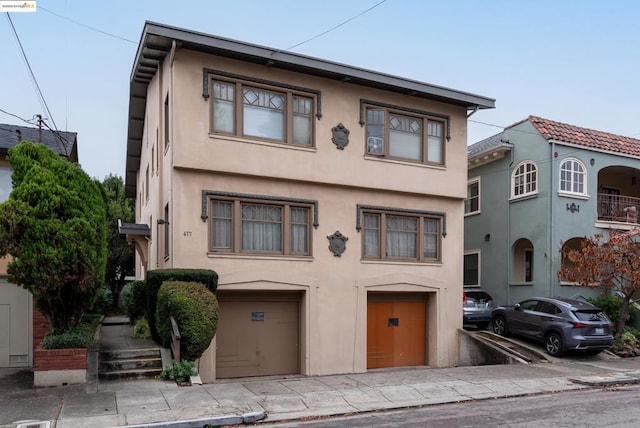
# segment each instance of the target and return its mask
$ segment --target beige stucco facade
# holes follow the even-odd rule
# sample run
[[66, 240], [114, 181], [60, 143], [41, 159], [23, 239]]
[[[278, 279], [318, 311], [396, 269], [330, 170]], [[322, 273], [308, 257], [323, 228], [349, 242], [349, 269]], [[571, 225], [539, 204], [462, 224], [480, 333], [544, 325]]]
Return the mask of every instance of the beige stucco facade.
[[[174, 45], [148, 83], [139, 161], [134, 181], [137, 201], [137, 223], [147, 223], [151, 229], [146, 261], [138, 257], [137, 277], [144, 278], [144, 270], [163, 268], [208, 268], [219, 273], [219, 295], [233, 290], [256, 291], [294, 291], [299, 293], [299, 373], [308, 375], [362, 372], [367, 370], [367, 301], [374, 292], [422, 294], [426, 303], [426, 334], [425, 365], [444, 367], [458, 364], [458, 330], [462, 325], [461, 308], [464, 199], [466, 195], [466, 141], [467, 107], [396, 92], [277, 68], [182, 48]], [[271, 82], [312, 90], [322, 102], [315, 107], [323, 115], [313, 118], [313, 146], [303, 147], [212, 132], [212, 99], [203, 97], [203, 70], [214, 70], [216, 75], [204, 77], [210, 89], [214, 76], [223, 75], [263, 84]], [[310, 250], [308, 256], [239, 254], [211, 250], [211, 195], [227, 195], [249, 199], [313, 201], [311, 212], [318, 224], [310, 228]], [[438, 166], [366, 154], [366, 126], [362, 126], [362, 99], [445, 116], [450, 138], [444, 141], [444, 162]], [[436, 213], [439, 220], [439, 258], [433, 262], [374, 260], [363, 257], [363, 232], [359, 227], [363, 206], [410, 212]], [[216, 379], [216, 339], [200, 361], [200, 374], [206, 382]], [[348, 237], [345, 251], [338, 257], [330, 250], [328, 237], [337, 231]], [[332, 142], [332, 129], [341, 123], [349, 130], [349, 144], [341, 150]], [[168, 221], [170, 225], [158, 224], [158, 220]]]

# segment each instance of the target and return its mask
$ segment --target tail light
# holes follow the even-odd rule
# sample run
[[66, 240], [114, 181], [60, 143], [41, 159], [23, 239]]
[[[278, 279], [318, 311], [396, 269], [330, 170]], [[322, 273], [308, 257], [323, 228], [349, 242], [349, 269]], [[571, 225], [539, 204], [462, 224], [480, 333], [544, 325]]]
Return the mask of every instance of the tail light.
[[590, 327], [590, 325], [584, 323], [578, 322], [573, 322], [573, 328], [581, 328]]
[[463, 291], [463, 303], [466, 303], [467, 299], [466, 293]]

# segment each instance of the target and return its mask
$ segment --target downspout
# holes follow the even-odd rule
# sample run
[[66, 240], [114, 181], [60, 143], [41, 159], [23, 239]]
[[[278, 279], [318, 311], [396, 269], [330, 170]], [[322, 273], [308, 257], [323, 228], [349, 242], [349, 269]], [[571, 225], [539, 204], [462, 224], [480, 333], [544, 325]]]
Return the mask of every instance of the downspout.
[[512, 261], [512, 255], [510, 243], [511, 241], [511, 230], [510, 213], [511, 201], [510, 203], [511, 195], [511, 171], [513, 166], [515, 146], [510, 151], [510, 158], [509, 167], [505, 170], [506, 178], [505, 182], [507, 183], [506, 189], [507, 193], [506, 198], [507, 203], [506, 206], [506, 247], [506, 279], [507, 291], [506, 295], [507, 299], [506, 305], [511, 303], [510, 283], [511, 281], [510, 273]]
[[553, 270], [554, 251], [552, 251], [552, 247], [554, 231], [553, 225], [554, 207], [554, 174], [556, 166], [555, 165], [555, 141], [551, 140], [551, 145], [550, 179], [549, 204], [550, 205], [548, 217], [549, 230], [547, 248], [546, 252], [548, 259], [547, 265], [549, 270], [549, 297], [553, 297], [555, 288]]
[[[169, 128], [170, 138], [170, 145], [168, 149], [170, 152], [170, 160], [171, 164], [170, 171], [173, 171], [173, 155], [175, 146], [175, 142], [173, 138], [174, 123], [173, 118], [175, 113], [172, 105], [174, 101], [174, 96], [173, 92], [174, 84], [174, 68], [173, 66], [177, 49], [180, 47], [180, 43], [173, 39], [170, 57], [170, 62], [169, 67], [170, 71], [168, 92], [170, 105], [169, 110], [170, 113], [169, 118], [170, 124]], [[175, 223], [173, 220], [175, 217], [173, 191], [173, 173], [170, 174], [171, 179], [169, 185], [169, 216], [173, 224], [168, 227], [170, 239], [169, 240], [169, 268], [173, 268], [175, 257], [174, 249], [175, 227]], [[164, 211], [164, 206], [162, 208]]]

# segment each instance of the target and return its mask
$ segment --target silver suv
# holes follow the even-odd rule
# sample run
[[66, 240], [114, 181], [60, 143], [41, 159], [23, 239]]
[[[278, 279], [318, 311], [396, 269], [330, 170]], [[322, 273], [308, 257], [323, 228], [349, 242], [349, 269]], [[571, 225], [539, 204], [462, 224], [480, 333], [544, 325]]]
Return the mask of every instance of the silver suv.
[[543, 343], [548, 354], [554, 356], [559, 356], [569, 350], [580, 350], [595, 354], [605, 349], [610, 349], [613, 343], [613, 339], [610, 320], [601, 309], [585, 301], [565, 298], [545, 298], [539, 297], [525, 300], [512, 306], [501, 306], [495, 309], [492, 314], [493, 332], [502, 335], [516, 334]]
[[463, 325], [474, 324], [480, 329], [484, 329], [489, 325], [494, 307], [493, 299], [488, 293], [478, 288], [463, 288]]

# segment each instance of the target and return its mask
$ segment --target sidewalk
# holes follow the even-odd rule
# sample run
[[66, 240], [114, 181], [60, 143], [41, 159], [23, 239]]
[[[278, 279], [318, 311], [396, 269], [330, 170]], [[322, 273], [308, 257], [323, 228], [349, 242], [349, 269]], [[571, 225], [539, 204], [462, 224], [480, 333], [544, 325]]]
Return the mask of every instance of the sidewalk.
[[0, 370], [0, 428], [16, 427], [16, 421], [55, 421], [51, 426], [56, 428], [136, 426], [178, 426], [171, 422], [182, 421], [181, 426], [199, 426], [243, 423], [242, 417], [262, 418], [266, 421], [277, 421], [474, 400], [563, 391], [618, 383], [640, 383], [640, 358], [620, 359], [607, 359], [603, 357], [586, 357], [534, 365], [503, 365], [448, 368], [443, 369], [423, 367], [370, 371], [366, 373], [345, 375], [269, 377], [222, 380], [214, 384], [179, 387], [173, 382], [158, 380], [100, 381], [92, 394], [90, 385], [38, 389], [19, 387], [5, 387], [7, 379], [15, 377], [3, 376], [4, 369]]

